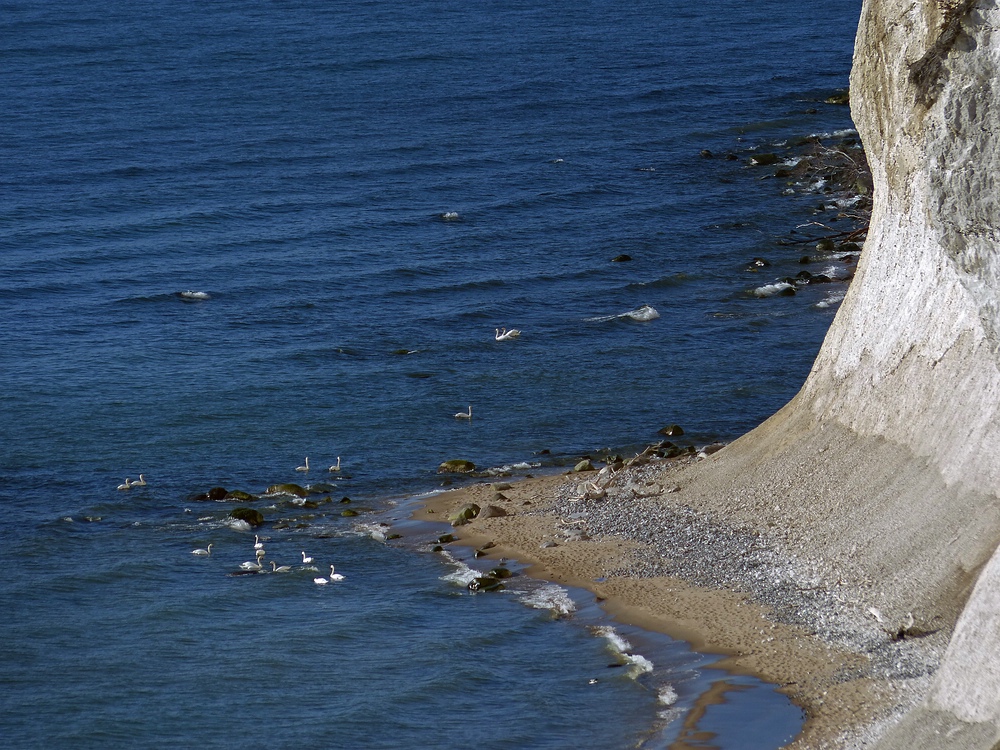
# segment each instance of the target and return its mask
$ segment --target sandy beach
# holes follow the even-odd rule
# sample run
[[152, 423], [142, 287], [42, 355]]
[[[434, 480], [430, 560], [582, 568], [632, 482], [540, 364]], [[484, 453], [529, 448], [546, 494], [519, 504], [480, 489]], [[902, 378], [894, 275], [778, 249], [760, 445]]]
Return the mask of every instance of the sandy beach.
[[898, 624], [873, 605], [864, 585], [839, 575], [832, 580], [823, 567], [789, 542], [787, 528], [794, 525], [793, 513], [781, 524], [781, 509], [750, 524], [701, 493], [697, 476], [715, 457], [702, 455], [670, 460], [644, 456], [615, 472], [605, 468], [508, 482], [485, 481], [433, 497], [414, 515], [416, 519], [449, 523], [448, 517], [470, 503], [480, 507], [479, 516], [450, 530], [457, 543], [477, 548], [492, 544], [483, 554], [490, 559], [513, 558], [528, 565], [529, 575], [590, 590], [616, 619], [685, 640], [701, 651], [721, 655], [720, 667], [776, 683], [807, 715], [804, 730], [788, 748], [865, 747], [879, 732], [880, 724], [911, 705], [922, 692], [944, 649], [950, 629], [922, 630], [908, 620]]

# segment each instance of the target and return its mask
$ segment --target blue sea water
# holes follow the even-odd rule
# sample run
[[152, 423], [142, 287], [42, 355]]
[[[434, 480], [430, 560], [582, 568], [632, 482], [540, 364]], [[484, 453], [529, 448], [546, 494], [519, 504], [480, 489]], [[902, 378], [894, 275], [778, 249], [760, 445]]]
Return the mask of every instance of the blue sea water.
[[[681, 423], [694, 444], [733, 439], [776, 411], [802, 384], [836, 307], [837, 285], [763, 300], [748, 291], [797, 269], [798, 254], [774, 240], [812, 219], [816, 195], [792, 193], [746, 166], [750, 149], [851, 127], [848, 111], [823, 100], [847, 84], [859, 0], [832, 0], [818, 9], [791, 2], [498, 2], [319, 0], [128, 3], [1, 1], [0, 276], [0, 588], [5, 630], [0, 647], [0, 735], [11, 748], [205, 747], [468, 748], [778, 747], [799, 729], [802, 715], [768, 685], [717, 671], [684, 644], [608, 621], [584, 592], [555, 590], [519, 577], [500, 595], [470, 594], [461, 583], [473, 560], [421, 552], [436, 531], [407, 522], [408, 498], [440, 488], [439, 462], [460, 457], [491, 467], [528, 463], [515, 473], [555, 471], [583, 454], [642, 446], [666, 423]], [[294, 567], [285, 575], [232, 575], [254, 557], [253, 534], [226, 522], [231, 505], [192, 499], [214, 485], [256, 493], [287, 482], [329, 483], [316, 506], [282, 495], [248, 503], [264, 512], [267, 558]], [[695, 733], [684, 718], [723, 682], [727, 702], [707, 707]], [[347, 578], [337, 584], [313, 584], [332, 562]], [[117, 485], [141, 472], [148, 485], [120, 492]], [[756, 275], [745, 269], [755, 255], [775, 264]], [[515, 341], [494, 340], [503, 326], [523, 331]], [[316, 558], [317, 571], [301, 570], [302, 550]], [[624, 315], [649, 305], [659, 317]], [[740, 159], [701, 158], [703, 148]], [[471, 403], [473, 420], [452, 418]], [[212, 542], [211, 557], [190, 554]]]

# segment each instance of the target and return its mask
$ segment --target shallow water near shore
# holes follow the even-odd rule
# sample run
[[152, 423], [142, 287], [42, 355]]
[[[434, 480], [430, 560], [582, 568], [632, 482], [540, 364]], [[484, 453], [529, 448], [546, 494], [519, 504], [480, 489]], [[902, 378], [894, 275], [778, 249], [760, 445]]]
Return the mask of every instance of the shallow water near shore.
[[[714, 6], [642, 2], [623, 8], [575, 4], [325, 3], [300, 0], [283, 4], [6, 4], [5, 99], [9, 123], [0, 153], [0, 498], [7, 633], [0, 654], [0, 733], [12, 747], [274, 746], [571, 748], [668, 747], [779, 747], [801, 716], [771, 687], [718, 672], [685, 645], [609, 622], [583, 592], [563, 592], [576, 604], [566, 617], [525, 603], [527, 579], [496, 595], [471, 593], [452, 577], [462, 564], [423, 551], [420, 533], [405, 525], [404, 499], [440, 488], [439, 462], [458, 457], [514, 475], [558, 471], [585, 454], [640, 448], [668, 423], [682, 424], [692, 445], [731, 439], [758, 424], [795, 393], [807, 373], [846, 284], [808, 286], [789, 297], [754, 294], [805, 267], [818, 272], [837, 259], [800, 265], [804, 247], [777, 244], [797, 226], [836, 218], [820, 185], [790, 185], [748, 164], [749, 155], [810, 134], [849, 131], [849, 111], [824, 99], [846, 85], [860, 2], [834, 2], [813, 18], [788, 1]], [[264, 513], [266, 525], [250, 531], [226, 520], [235, 503], [194, 499], [213, 486], [259, 494], [280, 481], [317, 486], [308, 498], [276, 494], [243, 503]], [[611, 627], [654, 667], [629, 678], [602, 627]], [[292, 570], [270, 574], [240, 569], [255, 560], [255, 531], [271, 560]], [[718, 694], [697, 728], [714, 736], [683, 735], [691, 710]], [[333, 563], [346, 579], [317, 585]], [[522, 331], [513, 341], [495, 340], [502, 327]], [[146, 486], [115, 489], [143, 473]], [[471, 421], [452, 417], [472, 404]]]

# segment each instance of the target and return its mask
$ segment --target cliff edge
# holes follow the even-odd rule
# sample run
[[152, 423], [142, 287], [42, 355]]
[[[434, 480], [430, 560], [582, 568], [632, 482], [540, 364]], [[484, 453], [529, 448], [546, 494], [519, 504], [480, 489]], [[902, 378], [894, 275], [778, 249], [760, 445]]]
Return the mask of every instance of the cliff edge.
[[995, 182], [1000, 172], [1000, 34], [1000, 11], [995, 0], [864, 0], [851, 79], [852, 111], [869, 159], [875, 188], [872, 221], [857, 273], [801, 392], [773, 418], [690, 471], [684, 485], [712, 509], [743, 525], [780, 535], [791, 549], [805, 549], [821, 560], [825, 576], [867, 593], [865, 603], [889, 632], [917, 636], [931, 632], [950, 636], [947, 651], [919, 705], [885, 731], [878, 748], [992, 748], [1000, 739], [1000, 494], [1000, 248], [1000, 193]]

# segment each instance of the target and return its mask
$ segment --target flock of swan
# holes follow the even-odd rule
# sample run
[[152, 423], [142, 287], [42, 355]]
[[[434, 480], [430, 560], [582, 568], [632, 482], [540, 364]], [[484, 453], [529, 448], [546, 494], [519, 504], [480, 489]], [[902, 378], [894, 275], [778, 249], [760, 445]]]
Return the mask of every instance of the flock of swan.
[[[301, 472], [309, 472], [310, 470], [309, 459], [307, 455], [304, 460], [304, 464], [295, 468], [296, 471]], [[329, 472], [341, 472], [341, 458], [339, 455], [335, 464], [331, 465], [328, 469]]]
[[[240, 564], [240, 570], [246, 573], [264, 573], [268, 572], [265, 566], [264, 559], [267, 554], [259, 535], [255, 535], [254, 549], [255, 553], [255, 561], [246, 561]], [[323, 576], [312, 578], [315, 585], [326, 585], [332, 582], [337, 582], [345, 580], [345, 576], [335, 571], [335, 565], [331, 564], [329, 577]], [[271, 567], [271, 573], [291, 573], [294, 568], [290, 565], [279, 565], [272, 559], [269, 563]], [[298, 570], [307, 570], [318, 571], [311, 565], [315, 559], [302, 550], [302, 565]], [[211, 555], [214, 543], [209, 543], [206, 548], [198, 548], [191, 551], [192, 555], [206, 557]]]
[[140, 474], [138, 480], [133, 481], [127, 477], [123, 483], [117, 486], [117, 490], [128, 490], [134, 487], [143, 487], [147, 485], [144, 474]]

